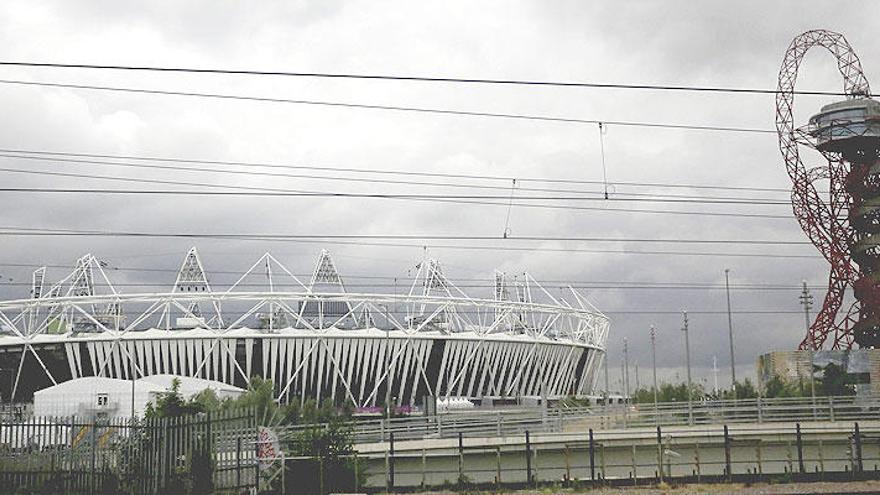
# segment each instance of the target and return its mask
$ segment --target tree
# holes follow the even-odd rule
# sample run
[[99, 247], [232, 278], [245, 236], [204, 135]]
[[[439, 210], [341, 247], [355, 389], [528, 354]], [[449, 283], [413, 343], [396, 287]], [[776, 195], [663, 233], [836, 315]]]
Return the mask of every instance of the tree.
[[823, 376], [819, 383], [817, 393], [820, 389], [822, 395], [831, 396], [840, 396], [855, 395], [854, 378], [846, 373], [844, 368], [833, 363], [829, 363], [824, 369]]
[[[194, 437], [192, 448], [189, 453], [189, 464], [187, 469], [174, 469], [172, 477], [169, 482], [171, 487], [170, 492], [179, 493], [187, 493], [195, 495], [207, 495], [214, 492], [213, 480], [214, 462], [212, 454], [211, 437]], [[148, 404], [145, 413], [145, 418], [149, 419], [162, 418], [177, 418], [216, 411], [220, 407], [221, 403], [212, 389], [206, 389], [187, 400], [180, 393], [180, 380], [176, 378], [172, 382], [171, 390], [159, 394], [155, 401]], [[151, 442], [145, 438], [140, 445], [146, 445], [148, 449]], [[172, 457], [184, 454], [182, 450]]]
[[187, 400], [179, 393], [180, 384], [180, 380], [176, 378], [172, 381], [171, 391], [159, 393], [154, 403], [152, 402], [148, 403], [145, 413], [145, 418], [171, 418], [202, 413], [210, 410], [211, 404], [219, 404], [219, 401], [213, 391], [209, 389], [204, 390], [191, 399]]
[[778, 376], [774, 376], [765, 384], [765, 397], [770, 398], [779, 398], [802, 397], [805, 395], [802, 383], [794, 383], [782, 379]]
[[276, 424], [282, 421], [286, 416], [274, 398], [274, 385], [272, 379], [264, 379], [256, 376], [251, 378], [250, 383], [246, 392], [238, 397], [222, 404], [223, 408], [252, 408], [255, 410], [257, 421], [262, 425]]
[[[689, 397], [688, 390], [688, 385], [684, 383], [673, 384], [669, 383], [662, 383], [657, 390], [657, 398], [658, 402], [687, 402]], [[648, 388], [640, 388], [631, 396], [631, 400], [635, 403], [653, 403], [654, 399], [654, 387]], [[692, 384], [690, 390], [690, 398], [695, 401], [700, 400], [707, 395], [701, 384]]]

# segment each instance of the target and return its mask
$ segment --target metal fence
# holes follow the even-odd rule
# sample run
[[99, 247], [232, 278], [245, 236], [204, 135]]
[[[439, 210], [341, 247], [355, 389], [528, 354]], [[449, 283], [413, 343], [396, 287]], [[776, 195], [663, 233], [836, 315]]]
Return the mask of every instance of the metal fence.
[[358, 464], [367, 477], [367, 488], [388, 490], [436, 487], [517, 487], [547, 483], [567, 485], [635, 485], [658, 481], [697, 482], [727, 481], [750, 482], [773, 480], [825, 480], [880, 479], [880, 423], [870, 424], [848, 423], [823, 424], [720, 425], [713, 427], [661, 427], [608, 431], [587, 430], [577, 434], [555, 433], [536, 435], [529, 432], [517, 437], [485, 439], [460, 436], [450, 439], [421, 441], [387, 442], [384, 452], [377, 450], [358, 454]]
[[[521, 435], [525, 432], [563, 432], [569, 430], [633, 428], [651, 426], [697, 425], [751, 423], [855, 421], [880, 418], [880, 396], [842, 396], [838, 397], [752, 399], [717, 401], [695, 401], [690, 405], [681, 402], [616, 405], [571, 408], [557, 407], [545, 409], [473, 410], [452, 412], [430, 416], [416, 416], [387, 419], [360, 419], [353, 424], [355, 443], [387, 441], [392, 433], [397, 439], [450, 438], [461, 434], [467, 437]], [[285, 430], [295, 430], [303, 427], [289, 426]]]
[[113, 493], [152, 494], [200, 484], [213, 487], [215, 491], [236, 493], [257, 486], [256, 443], [256, 425], [253, 411], [234, 411], [230, 410], [175, 418], [155, 418], [132, 421], [127, 418], [104, 419], [92, 418], [35, 418], [14, 422], [0, 421], [0, 486], [29, 490], [55, 491], [59, 493]]

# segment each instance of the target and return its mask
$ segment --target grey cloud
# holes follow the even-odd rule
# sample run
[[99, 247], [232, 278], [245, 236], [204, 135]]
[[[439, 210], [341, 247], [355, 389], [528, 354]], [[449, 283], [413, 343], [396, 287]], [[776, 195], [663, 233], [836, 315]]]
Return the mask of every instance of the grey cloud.
[[[7, 47], [6, 59], [211, 66], [649, 83], [670, 83], [773, 87], [780, 59], [792, 36], [804, 29], [826, 26], [843, 31], [855, 45], [870, 76], [880, 74], [874, 55], [880, 47], [869, 24], [878, 9], [871, 2], [832, 10], [824, 3], [620, 2], [604, 4], [579, 2], [501, 2], [478, 8], [470, 3], [421, 6], [410, 3], [270, 3], [225, 5], [182, 2], [135, 7], [121, 2], [10, 2], [1, 7], [0, 38]], [[596, 127], [542, 123], [0, 86], [0, 105], [7, 117], [0, 126], [0, 146], [435, 172], [458, 172], [523, 178], [538, 176], [598, 180], [602, 177]], [[302, 233], [410, 233], [501, 234], [508, 208], [371, 200], [136, 197], [26, 196], [0, 195], [0, 224], [157, 231], [167, 230]], [[717, 124], [773, 128], [772, 97], [333, 81], [71, 72], [3, 68], [0, 76], [95, 83], [546, 114], [615, 120]], [[723, 268], [731, 268], [733, 283], [797, 285], [803, 277], [818, 285], [828, 273], [821, 259], [777, 259], [621, 254], [458, 250], [433, 248], [429, 251], [447, 264], [451, 278], [491, 277], [492, 268], [532, 272], [538, 279], [594, 282], [723, 283]], [[779, 187], [789, 187], [773, 135], [694, 132], [610, 126], [605, 141], [609, 180]], [[727, 383], [727, 323], [723, 290], [591, 289], [590, 296], [615, 322], [610, 343], [612, 379], [618, 375], [622, 337], [626, 337], [645, 384], [650, 366], [648, 326], [658, 327], [658, 355], [663, 377], [682, 376], [681, 315], [638, 312], [692, 310], [692, 357], [701, 377], [711, 376], [712, 357], [717, 355], [722, 384]], [[541, 210], [513, 207], [510, 225], [513, 235], [804, 239], [795, 221], [586, 211]], [[118, 266], [154, 266], [175, 270], [191, 240], [11, 238], [0, 239], [0, 263], [71, 263], [88, 250]], [[736, 311], [783, 310], [778, 314], [734, 314], [738, 373], [748, 374], [758, 353], [795, 346], [804, 331], [794, 289], [732, 292]], [[0, 166], [274, 187], [405, 192], [407, 187], [341, 184], [306, 180], [140, 171], [0, 159]], [[269, 249], [298, 272], [309, 272], [319, 244], [197, 241], [209, 269], [242, 270]], [[422, 254], [421, 249], [329, 244], [343, 272], [403, 278]], [[805, 64], [804, 87], [837, 89], [833, 63], [817, 55]], [[2, 174], [0, 180], [9, 185], [109, 185], [96, 182]], [[597, 249], [684, 250], [688, 247], [545, 242], [540, 246]], [[611, 203], [608, 210], [619, 207], [737, 211], [730, 207]], [[125, 282], [172, 283], [170, 275], [112, 273]], [[776, 248], [741, 247], [739, 251], [813, 254], [811, 246]], [[27, 289], [0, 283], [1, 297], [23, 297]], [[746, 211], [787, 215], [789, 207], [742, 207]], [[28, 280], [28, 268], [3, 268], [17, 280]], [[804, 118], [822, 99], [801, 99]], [[735, 252], [730, 245], [692, 249]], [[680, 194], [727, 194], [685, 189]], [[652, 190], [619, 187], [611, 192]]]

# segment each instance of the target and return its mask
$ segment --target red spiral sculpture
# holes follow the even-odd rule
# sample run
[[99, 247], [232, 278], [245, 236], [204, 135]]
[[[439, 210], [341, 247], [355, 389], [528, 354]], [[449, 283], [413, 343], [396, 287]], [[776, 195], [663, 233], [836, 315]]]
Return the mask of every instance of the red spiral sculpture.
[[[880, 136], [873, 136], [862, 117], [858, 128], [838, 107], [846, 109], [853, 107], [863, 115], [865, 108], [872, 109], [878, 104], [870, 99], [870, 90], [857, 56], [843, 35], [825, 30], [814, 30], [803, 33], [794, 39], [786, 52], [780, 71], [776, 101], [776, 123], [780, 149], [793, 184], [792, 193], [793, 211], [803, 230], [830, 265], [828, 289], [818, 314], [800, 345], [801, 349], [829, 347], [834, 349], [849, 348], [855, 343], [865, 347], [875, 347], [878, 342], [880, 298], [880, 251], [877, 246], [880, 230], [880, 163], [877, 150]], [[823, 47], [835, 57], [844, 82], [844, 92], [849, 103], [839, 103], [822, 108], [824, 113], [814, 117], [806, 128], [796, 128], [793, 121], [794, 88], [800, 64], [805, 54], [813, 47]], [[827, 164], [807, 169], [801, 161], [798, 145], [804, 145], [820, 151], [827, 160]]]

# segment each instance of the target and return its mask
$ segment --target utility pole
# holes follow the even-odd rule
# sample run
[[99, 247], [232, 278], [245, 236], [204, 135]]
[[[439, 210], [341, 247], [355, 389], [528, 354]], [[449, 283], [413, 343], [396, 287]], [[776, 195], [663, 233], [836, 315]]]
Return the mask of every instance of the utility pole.
[[683, 311], [683, 326], [682, 331], [684, 332], [685, 342], [686, 365], [687, 375], [688, 412], [689, 424], [693, 425], [692, 395], [692, 387], [691, 364], [690, 359], [689, 336], [689, 324], [687, 311]]
[[650, 328], [650, 333], [652, 356], [653, 380], [653, 393], [655, 414], [655, 418], [659, 423], [659, 418], [657, 414], [658, 410], [658, 389], [657, 378], [656, 357], [655, 328], [652, 324]]
[[735, 360], [734, 344], [732, 318], [729, 278], [729, 269], [724, 269], [725, 277], [726, 296], [727, 304], [727, 310], [729, 333], [730, 360], [732, 387], [734, 398], [736, 398], [736, 383]]
[[635, 390], [637, 393], [640, 388], [639, 365], [638, 360], [637, 359], [634, 363], [635, 369]]
[[718, 357], [713, 355], [713, 376], [714, 380], [713, 387], [713, 393], [716, 394], [718, 393], [718, 375], [717, 358]]
[[799, 298], [804, 310], [805, 322], [806, 329], [808, 333], [808, 338], [812, 348], [812, 334], [810, 331], [810, 310], [813, 304], [813, 298], [809, 291], [806, 280], [802, 280], [802, 292]]
[[815, 348], [813, 334], [810, 327], [810, 309], [812, 308], [813, 298], [808, 289], [807, 283], [804, 279], [802, 282], [802, 292], [799, 298], [804, 308], [805, 320], [805, 324], [808, 337], [809, 347], [809, 375], [811, 391], [811, 397], [814, 409], [814, 416], [815, 414], [815, 400], [814, 365], [814, 356]]
[[628, 340], [625, 336], [623, 340], [624, 370], [624, 377], [623, 375], [624, 383], [624, 397], [625, 399], [630, 396], [629, 378], [628, 355]]
[[[392, 415], [390, 405], [390, 390], [391, 386], [390, 359], [390, 327], [385, 329], [385, 335], [384, 339], [385, 345], [384, 368], [386, 385], [385, 398], [385, 410], [383, 414], [386, 419], [390, 419]], [[387, 304], [380, 304], [379, 306], [385, 318], [385, 324], [387, 327], [390, 320], [389, 310]], [[382, 439], [384, 440], [384, 433]]]

